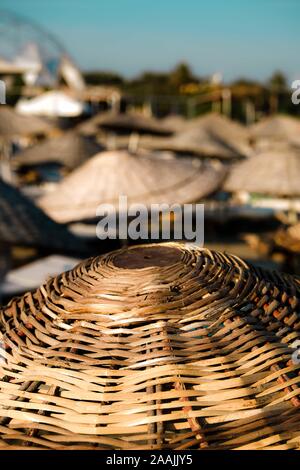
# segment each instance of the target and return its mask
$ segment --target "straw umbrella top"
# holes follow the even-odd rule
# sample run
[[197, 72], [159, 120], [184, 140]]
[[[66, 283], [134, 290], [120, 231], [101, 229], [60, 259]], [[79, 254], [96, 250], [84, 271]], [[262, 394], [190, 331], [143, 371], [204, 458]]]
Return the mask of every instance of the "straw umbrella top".
[[236, 165], [231, 171], [228, 178], [225, 182], [224, 189], [231, 192], [245, 191], [248, 192], [291, 197], [300, 195], [300, 187], [299, 183], [300, 175], [300, 153], [294, 149], [285, 147], [286, 148], [276, 149], [260, 153], [252, 157], [247, 160]]
[[175, 244], [157, 244], [130, 248], [85, 261], [72, 270], [46, 282], [40, 289], [13, 300], [0, 311], [0, 338], [3, 346], [0, 376], [1, 449], [146, 449], [199, 449], [218, 450], [241, 449], [299, 449], [300, 431], [300, 384], [299, 367], [292, 361], [293, 343], [300, 339], [298, 306], [300, 301], [299, 279], [255, 269], [233, 256]]
[[187, 119], [180, 115], [171, 114], [161, 119], [160, 122], [167, 128], [171, 130], [175, 133], [181, 131], [187, 126], [189, 121]]
[[0, 241], [11, 245], [34, 246], [48, 248], [52, 250], [61, 250], [74, 251], [84, 249], [83, 243], [69, 232], [65, 226], [58, 224], [52, 220], [39, 208], [16, 188], [0, 180]]
[[274, 139], [279, 140], [292, 141], [296, 139], [300, 140], [300, 120], [296, 118], [290, 116], [284, 115], [277, 115], [266, 118], [250, 127], [250, 133], [253, 138], [257, 140], [262, 139]]
[[89, 158], [104, 149], [98, 144], [92, 140], [74, 131], [69, 131], [62, 135], [62, 136], [50, 138], [44, 141], [17, 153], [13, 160], [18, 166], [29, 166], [43, 164], [53, 162], [60, 164], [70, 169], [74, 169]]
[[172, 130], [167, 127], [154, 118], [149, 118], [137, 113], [132, 112], [128, 113], [123, 113], [108, 112], [104, 113], [100, 113], [82, 124], [78, 128], [80, 132], [87, 134], [96, 134], [101, 129], [118, 133], [123, 133], [128, 134], [135, 132], [142, 134], [164, 135], [168, 135], [172, 134]]
[[216, 136], [219, 136], [229, 141], [240, 140], [246, 141], [249, 137], [248, 130], [246, 127], [239, 123], [230, 119], [224, 115], [217, 113], [211, 112], [192, 119], [187, 121], [188, 127], [200, 127], [206, 130]]
[[224, 159], [233, 159], [250, 155], [250, 148], [247, 141], [248, 135], [246, 130], [240, 125], [231, 121], [223, 116], [212, 113], [192, 120], [187, 122], [182, 130], [170, 138], [160, 139], [142, 139], [140, 144], [147, 147], [170, 150], [181, 153], [190, 153], [206, 157], [216, 157]]
[[222, 164], [214, 166], [195, 159], [185, 160], [173, 158], [164, 158], [156, 155], [145, 153], [131, 153], [126, 150], [99, 153], [65, 178], [54, 193], [49, 193], [40, 200], [41, 207], [56, 220], [62, 222], [68, 222], [95, 218], [97, 205], [104, 204], [111, 204], [117, 208], [119, 203], [119, 195], [125, 195], [128, 199], [128, 204], [142, 203], [148, 206], [153, 203], [184, 203], [195, 202], [217, 190], [226, 174]]
[[42, 119], [34, 116], [24, 116], [18, 113], [11, 107], [2, 105], [0, 108], [0, 138], [12, 138], [16, 136], [32, 135], [41, 134], [46, 134], [50, 132], [53, 127], [48, 123]]

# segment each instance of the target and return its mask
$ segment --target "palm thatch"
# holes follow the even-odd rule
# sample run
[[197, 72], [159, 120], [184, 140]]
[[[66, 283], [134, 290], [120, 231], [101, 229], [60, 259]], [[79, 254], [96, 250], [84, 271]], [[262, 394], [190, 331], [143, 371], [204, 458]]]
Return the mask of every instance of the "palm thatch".
[[251, 153], [248, 143], [248, 135], [245, 128], [223, 116], [212, 113], [192, 120], [187, 122], [182, 130], [170, 138], [147, 138], [141, 139], [140, 145], [148, 148], [173, 151], [177, 153], [184, 153], [193, 154], [205, 157], [215, 157], [223, 159], [234, 159], [247, 156]]
[[18, 113], [11, 107], [2, 105], [0, 108], [0, 138], [10, 139], [16, 136], [24, 136], [42, 134], [46, 134], [50, 132], [53, 128], [49, 123], [40, 118], [33, 116], [24, 116]]
[[45, 213], [26, 197], [16, 188], [0, 180], [0, 241], [12, 245], [30, 246], [37, 247], [49, 248], [49, 250], [63, 250], [70, 251], [83, 250], [84, 246], [82, 242], [70, 233], [65, 226], [58, 224], [49, 218]]
[[26, 149], [16, 155], [13, 160], [17, 166], [31, 166], [45, 164], [50, 162], [59, 164], [73, 170], [92, 156], [104, 149], [104, 148], [92, 140], [74, 131], [70, 131], [61, 136], [50, 138], [44, 141]]
[[287, 275], [257, 270], [234, 256], [173, 244], [135, 247], [85, 261], [72, 270], [46, 282], [40, 289], [13, 300], [0, 311], [0, 339], [4, 347], [0, 353], [3, 358], [0, 371], [0, 448], [5, 449], [174, 449], [242, 450], [254, 449], [283, 450], [300, 449], [300, 385], [299, 366], [293, 360], [293, 343], [300, 340], [299, 325], [300, 280]]
[[42, 208], [56, 220], [62, 222], [69, 222], [95, 218], [97, 205], [104, 204], [110, 204], [118, 208], [120, 194], [128, 197], [128, 204], [141, 203], [149, 206], [153, 203], [184, 203], [195, 202], [212, 193], [219, 187], [225, 175], [225, 171], [222, 165], [210, 165], [195, 159], [185, 160], [173, 158], [165, 158], [152, 154], [134, 153], [119, 150], [115, 151], [105, 152], [95, 156], [68, 176], [58, 185], [57, 190], [42, 197], [39, 202]]
[[257, 123], [251, 126], [249, 130], [251, 137], [257, 140], [263, 139], [290, 141], [296, 140], [300, 140], [300, 120], [296, 118], [290, 116], [284, 115], [276, 115], [264, 119]]
[[224, 189], [231, 192], [245, 191], [251, 193], [256, 193], [281, 196], [287, 196], [291, 197], [300, 195], [300, 187], [299, 183], [300, 175], [300, 153], [292, 148], [283, 147], [280, 149], [275, 149], [259, 153], [245, 161], [238, 164], [233, 168], [229, 174], [228, 178], [225, 182]]
[[140, 114], [132, 112], [128, 113], [123, 113], [108, 112], [104, 113], [100, 113], [87, 121], [78, 126], [78, 130], [84, 134], [93, 135], [98, 133], [100, 129], [123, 134], [128, 134], [135, 132], [141, 134], [164, 135], [168, 135], [172, 134], [172, 130], [167, 127], [154, 118], [148, 118]]

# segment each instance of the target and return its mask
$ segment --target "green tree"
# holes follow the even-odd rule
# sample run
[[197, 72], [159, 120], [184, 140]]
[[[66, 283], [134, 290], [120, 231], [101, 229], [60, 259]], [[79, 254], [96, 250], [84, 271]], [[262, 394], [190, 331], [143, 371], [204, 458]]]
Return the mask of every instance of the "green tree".
[[169, 81], [171, 85], [178, 89], [180, 86], [189, 83], [193, 83], [198, 82], [197, 78], [194, 76], [192, 71], [189, 65], [185, 63], [179, 63], [170, 73], [169, 77]]
[[275, 92], [277, 92], [284, 91], [287, 87], [287, 80], [283, 72], [279, 71], [275, 71], [269, 80], [268, 84], [271, 90]]

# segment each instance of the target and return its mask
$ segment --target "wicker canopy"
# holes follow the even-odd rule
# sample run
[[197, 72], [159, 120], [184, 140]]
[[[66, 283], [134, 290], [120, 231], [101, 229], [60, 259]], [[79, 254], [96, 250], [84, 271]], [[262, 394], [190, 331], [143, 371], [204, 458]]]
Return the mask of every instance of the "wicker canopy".
[[264, 139], [271, 139], [289, 141], [300, 140], [300, 120], [296, 118], [290, 116], [284, 115], [277, 115], [266, 118], [250, 127], [250, 134], [253, 138], [257, 140]]
[[111, 204], [118, 208], [120, 194], [128, 197], [128, 204], [142, 203], [148, 206], [153, 203], [184, 203], [195, 202], [217, 190], [226, 174], [222, 164], [214, 166], [195, 159], [187, 159], [165, 158], [152, 154], [134, 153], [119, 150], [101, 153], [95, 156], [64, 179], [59, 185], [56, 191], [45, 195], [40, 201], [41, 207], [56, 220], [62, 222], [68, 222], [96, 218], [96, 208], [101, 204]]
[[74, 169], [89, 158], [104, 149], [92, 140], [74, 131], [70, 131], [61, 136], [50, 138], [44, 141], [26, 149], [19, 153], [14, 158], [14, 162], [19, 166], [27, 166], [38, 165], [53, 162], [60, 164], [70, 169]]
[[40, 118], [33, 116], [24, 116], [18, 113], [11, 107], [2, 105], [0, 108], [0, 138], [11, 138], [16, 136], [25, 135], [46, 134], [50, 132], [53, 127], [47, 122]]
[[58, 224], [49, 218], [45, 213], [26, 197], [16, 188], [0, 180], [0, 241], [13, 245], [30, 246], [34, 246], [48, 248], [51, 250], [67, 250], [67, 251], [83, 249], [83, 243], [69, 232], [66, 227]]
[[271, 273], [253, 268], [234, 256], [173, 244], [135, 247], [85, 261], [72, 270], [46, 282], [40, 289], [13, 300], [0, 313], [1, 349], [0, 386], [0, 448], [5, 449], [170, 449], [300, 449], [300, 366], [295, 364], [292, 344], [300, 338], [299, 323], [300, 280], [287, 275]]
[[123, 113], [108, 112], [104, 113], [100, 113], [77, 127], [79, 131], [85, 134], [96, 134], [101, 129], [118, 133], [123, 133], [128, 134], [135, 132], [142, 134], [164, 135], [168, 135], [172, 134], [172, 130], [167, 127], [154, 118], [148, 118], [140, 114], [132, 112], [128, 113]]
[[245, 161], [238, 164], [232, 169], [224, 186], [225, 190], [232, 192], [241, 191], [281, 196], [289, 196], [291, 197], [300, 195], [300, 155], [299, 151], [286, 147], [262, 152], [252, 157]]
[[174, 151], [178, 153], [190, 153], [206, 157], [215, 157], [223, 159], [233, 159], [250, 155], [250, 149], [247, 141], [248, 135], [245, 128], [223, 116], [211, 112], [210, 114], [188, 121], [182, 130], [170, 138], [147, 138], [141, 139], [141, 145], [150, 148], [154, 148]]

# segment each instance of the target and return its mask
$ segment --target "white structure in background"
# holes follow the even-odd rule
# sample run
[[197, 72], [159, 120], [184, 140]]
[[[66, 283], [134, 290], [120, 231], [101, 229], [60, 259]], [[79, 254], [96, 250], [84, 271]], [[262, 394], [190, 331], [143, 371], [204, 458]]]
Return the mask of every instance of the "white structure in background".
[[21, 114], [32, 115], [56, 118], [61, 117], [75, 117], [80, 115], [84, 112], [85, 106], [82, 102], [70, 96], [66, 92], [53, 90], [53, 91], [46, 92], [36, 97], [29, 99], [20, 99], [16, 106], [17, 111], [21, 113]]
[[36, 288], [42, 284], [49, 278], [71, 269], [79, 263], [79, 259], [58, 255], [52, 255], [47, 257], [30, 263], [25, 266], [16, 269], [9, 272], [2, 284], [1, 291], [2, 295], [14, 295], [22, 293], [28, 290], [31, 290]]
[[215, 72], [211, 77], [211, 83], [215, 85], [221, 85], [223, 82], [223, 74], [220, 72]]
[[24, 71], [23, 78], [26, 85], [31, 86], [36, 85], [40, 74], [42, 73], [43, 68], [43, 64], [37, 43], [27, 43], [21, 52], [21, 53], [16, 56], [13, 62], [14, 65], [23, 69]]
[[82, 92], [85, 88], [85, 82], [82, 75], [80, 71], [72, 61], [66, 56], [62, 56], [61, 58], [59, 70], [58, 75], [62, 77], [70, 89], [78, 92]]

